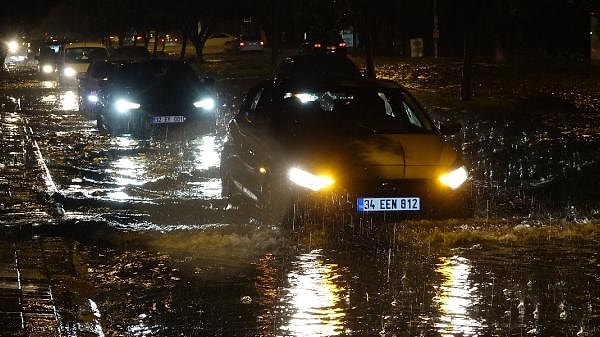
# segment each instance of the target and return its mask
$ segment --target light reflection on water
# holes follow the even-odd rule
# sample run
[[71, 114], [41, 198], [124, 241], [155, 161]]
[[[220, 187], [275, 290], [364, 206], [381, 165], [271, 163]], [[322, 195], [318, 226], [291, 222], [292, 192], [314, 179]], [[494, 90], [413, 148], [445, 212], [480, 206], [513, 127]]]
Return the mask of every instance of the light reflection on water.
[[65, 93], [60, 95], [60, 105], [61, 103], [60, 109], [63, 110], [78, 110], [79, 108], [78, 102], [78, 98], [77, 94], [73, 91], [70, 90], [65, 92]]
[[282, 300], [281, 307], [288, 308], [293, 312], [287, 321], [281, 328], [285, 335], [300, 336], [336, 336], [342, 334], [344, 330], [344, 319], [346, 315], [342, 302], [345, 297], [346, 290], [338, 285], [335, 280], [341, 276], [337, 265], [324, 262], [319, 250], [307, 254], [300, 255], [294, 265], [294, 269], [287, 274], [289, 286]]
[[477, 297], [477, 288], [471, 284], [469, 277], [471, 273], [471, 267], [468, 260], [461, 257], [454, 256], [449, 258], [445, 257], [441, 257], [441, 263], [437, 265], [436, 272], [440, 273], [444, 279], [438, 289], [438, 294], [435, 299], [439, 306], [440, 315], [439, 320], [435, 325], [439, 333], [443, 336], [447, 336], [451, 337], [456, 335], [467, 336], [476, 336], [482, 324], [476, 321], [469, 316], [469, 311], [474, 304]]
[[205, 170], [214, 167], [219, 167], [220, 163], [220, 146], [217, 142], [216, 136], [212, 135], [206, 135], [200, 138], [200, 143], [197, 147], [197, 156], [195, 162], [195, 168], [201, 170]]
[[111, 164], [111, 168], [106, 171], [114, 174], [114, 178], [117, 184], [121, 186], [134, 185], [142, 185], [147, 182], [146, 167], [146, 162], [143, 157], [127, 157], [125, 156], [120, 158]]

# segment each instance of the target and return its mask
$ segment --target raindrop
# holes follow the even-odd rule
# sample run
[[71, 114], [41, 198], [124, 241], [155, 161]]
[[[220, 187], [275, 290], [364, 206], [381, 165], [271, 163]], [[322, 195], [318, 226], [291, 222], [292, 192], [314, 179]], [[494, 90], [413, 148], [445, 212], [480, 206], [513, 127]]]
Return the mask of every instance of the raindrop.
[[242, 298], [241, 296], [240, 302], [243, 304], [251, 304], [252, 302], [252, 298], [249, 296], [243, 296]]

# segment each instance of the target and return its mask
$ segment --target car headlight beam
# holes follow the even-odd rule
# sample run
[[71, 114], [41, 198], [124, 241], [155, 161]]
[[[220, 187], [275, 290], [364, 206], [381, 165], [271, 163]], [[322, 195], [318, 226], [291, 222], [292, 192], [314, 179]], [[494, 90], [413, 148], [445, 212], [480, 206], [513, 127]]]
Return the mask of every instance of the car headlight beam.
[[18, 50], [18, 45], [17, 41], [16, 41], [12, 40], [14, 41], [9, 41], [7, 44], [8, 49], [9, 53], [16, 53]]
[[310, 189], [314, 191], [318, 191], [322, 189], [330, 186], [334, 184], [334, 180], [327, 176], [318, 176], [304, 170], [297, 168], [291, 168], [288, 172], [288, 179], [297, 185], [306, 188]]
[[64, 75], [68, 77], [72, 77], [76, 75], [77, 74], [76, 70], [70, 67], [65, 67], [63, 71]]
[[115, 103], [115, 107], [118, 112], [123, 113], [133, 109], [138, 109], [140, 108], [140, 104], [128, 101], [129, 100], [123, 99], [118, 99]]
[[463, 166], [455, 169], [449, 172], [442, 175], [438, 178], [439, 182], [453, 190], [458, 188], [467, 180], [468, 176], [467, 169]]
[[202, 99], [193, 103], [194, 107], [199, 108], [205, 109], [206, 110], [210, 110], [214, 109], [215, 105], [215, 102], [213, 98], [208, 97], [203, 99]]
[[42, 72], [48, 74], [54, 72], [54, 68], [53, 66], [49, 64], [46, 64], [42, 66]]
[[299, 99], [301, 103], [305, 103], [312, 102], [316, 101], [318, 98], [319, 97], [315, 95], [310, 93], [297, 93], [299, 94], [295, 94], [294, 96]]

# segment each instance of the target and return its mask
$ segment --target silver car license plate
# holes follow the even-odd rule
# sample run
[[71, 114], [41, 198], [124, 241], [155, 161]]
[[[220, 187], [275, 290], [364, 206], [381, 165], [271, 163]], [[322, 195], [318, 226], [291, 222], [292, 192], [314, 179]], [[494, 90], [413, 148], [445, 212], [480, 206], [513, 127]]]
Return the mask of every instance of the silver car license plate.
[[185, 116], [153, 116], [152, 119], [152, 123], [154, 124], [175, 123], [182, 123], [186, 120]]

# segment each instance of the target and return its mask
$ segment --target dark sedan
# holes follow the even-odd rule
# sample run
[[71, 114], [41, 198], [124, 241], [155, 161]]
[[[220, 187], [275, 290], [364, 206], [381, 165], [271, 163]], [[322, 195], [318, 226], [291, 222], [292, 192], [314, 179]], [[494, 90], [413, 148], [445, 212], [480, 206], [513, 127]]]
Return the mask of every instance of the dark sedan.
[[[230, 123], [228, 137], [221, 158], [221, 172], [224, 196], [234, 199], [242, 204], [255, 206], [259, 213], [273, 221], [281, 221], [286, 214], [306, 214], [302, 209], [321, 210], [329, 212], [346, 212], [394, 215], [400, 217], [466, 217], [471, 215], [469, 174], [456, 150], [444, 140], [443, 135], [455, 133], [461, 128], [459, 124], [447, 122], [437, 128], [417, 102], [405, 89], [390, 81], [379, 81], [359, 78], [333, 81], [301, 81], [283, 84], [265, 81], [250, 90], [238, 114]], [[295, 205], [294, 212], [290, 212], [291, 204]]]
[[97, 103], [96, 107], [99, 129], [104, 129], [114, 134], [125, 133], [135, 134], [143, 138], [152, 136], [159, 130], [187, 125], [193, 128], [206, 131], [214, 128], [216, 117], [216, 107], [215, 96], [211, 88], [211, 81], [199, 78], [190, 66], [183, 62], [168, 60], [153, 60], [145, 62], [134, 62], [116, 63], [108, 69], [106, 80], [101, 82], [101, 89], [97, 98]]

